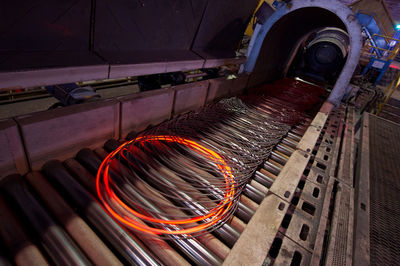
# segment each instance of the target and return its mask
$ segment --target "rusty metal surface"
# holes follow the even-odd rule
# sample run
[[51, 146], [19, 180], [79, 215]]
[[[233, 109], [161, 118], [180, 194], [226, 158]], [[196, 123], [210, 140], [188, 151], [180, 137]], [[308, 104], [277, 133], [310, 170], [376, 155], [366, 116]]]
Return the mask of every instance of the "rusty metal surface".
[[400, 221], [400, 210], [398, 207], [400, 200], [400, 171], [399, 156], [400, 146], [399, 142], [400, 136], [400, 125], [384, 120], [372, 115], [369, 116], [370, 124], [370, 152], [370, 238], [371, 246], [370, 250], [371, 258], [371, 264], [376, 265], [397, 265], [400, 259], [400, 230], [398, 225]]

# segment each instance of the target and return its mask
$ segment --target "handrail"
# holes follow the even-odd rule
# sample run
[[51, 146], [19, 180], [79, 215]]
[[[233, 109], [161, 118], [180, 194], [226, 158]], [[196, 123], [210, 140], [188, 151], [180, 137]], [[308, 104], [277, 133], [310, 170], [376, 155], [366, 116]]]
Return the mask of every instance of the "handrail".
[[[390, 54], [386, 56], [388, 59], [389, 60], [393, 60], [397, 55], [400, 49], [400, 39], [395, 38], [388, 36], [387, 36], [380, 34], [373, 34], [371, 38], [373, 41], [374, 39], [374, 37], [381, 37], [389, 39], [391, 41], [395, 41], [397, 42], [396, 47], [395, 45], [393, 49], [387, 49], [379, 47], [375, 45], [371, 44], [371, 40], [369, 40], [370, 42], [365, 45], [365, 47], [369, 47], [375, 49], [387, 52]], [[363, 55], [365, 52], [364, 50]]]
[[378, 34], [374, 33], [372, 36], [372, 37], [376, 36], [390, 39], [391, 40], [400, 41], [400, 39], [397, 39], [386, 35]]
[[400, 84], [400, 73], [398, 73], [397, 77], [393, 80], [391, 84], [385, 89], [384, 94], [385, 95], [384, 100], [383, 102], [379, 104], [378, 109], [377, 107], [376, 115], [380, 115], [379, 114], [383, 108], [387, 103], [396, 90], [399, 88]]

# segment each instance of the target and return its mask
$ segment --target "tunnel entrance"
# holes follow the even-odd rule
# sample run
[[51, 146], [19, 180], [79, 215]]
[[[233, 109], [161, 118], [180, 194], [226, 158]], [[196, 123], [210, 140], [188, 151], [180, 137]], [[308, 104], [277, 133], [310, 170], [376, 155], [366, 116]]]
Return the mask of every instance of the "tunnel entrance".
[[[301, 72], [317, 80], [327, 81], [333, 88], [326, 103], [338, 105], [346, 91], [351, 78], [359, 60], [362, 44], [361, 28], [353, 12], [345, 5], [337, 1], [309, 0], [293, 0], [291, 3], [275, 11], [265, 23], [258, 26], [252, 38], [251, 45], [247, 54], [248, 59], [243, 68], [245, 72], [251, 73], [248, 84], [250, 88], [266, 83], [270, 83], [288, 76], [295, 76]], [[314, 42], [315, 45], [307, 46], [306, 52], [303, 56], [304, 62], [309, 64], [305, 69], [302, 64], [295, 60], [302, 45], [313, 43], [313, 34], [317, 34], [323, 28], [334, 28], [348, 36], [348, 42], [337, 45], [336, 41], [320, 42]], [[327, 63], [332, 65], [327, 67]], [[341, 58], [337, 59], [339, 54]]]
[[317, 30], [326, 27], [335, 27], [343, 30], [347, 30], [344, 24], [334, 13], [322, 8], [312, 7], [307, 7], [296, 10], [284, 16], [275, 23], [267, 34], [263, 43], [254, 69], [250, 81], [251, 85], [258, 85], [267, 82], [271, 82], [283, 78], [288, 66], [291, 62], [299, 49], [299, 46], [305, 41], [304, 38]]
[[283, 71], [286, 77], [299, 77], [303, 79], [329, 85], [334, 85], [346, 61], [349, 50], [349, 36], [344, 30], [333, 27], [327, 27], [310, 33], [305, 36], [297, 47], [297, 49], [293, 54], [287, 65], [287, 71]]

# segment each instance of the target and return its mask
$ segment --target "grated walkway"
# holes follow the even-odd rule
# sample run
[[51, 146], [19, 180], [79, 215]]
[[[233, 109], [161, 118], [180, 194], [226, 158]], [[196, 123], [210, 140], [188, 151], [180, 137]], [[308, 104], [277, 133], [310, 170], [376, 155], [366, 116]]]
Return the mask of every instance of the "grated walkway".
[[369, 115], [370, 141], [370, 204], [370, 251], [371, 265], [398, 265], [400, 258], [400, 207], [399, 209], [400, 200], [400, 125], [386, 120], [373, 115]]

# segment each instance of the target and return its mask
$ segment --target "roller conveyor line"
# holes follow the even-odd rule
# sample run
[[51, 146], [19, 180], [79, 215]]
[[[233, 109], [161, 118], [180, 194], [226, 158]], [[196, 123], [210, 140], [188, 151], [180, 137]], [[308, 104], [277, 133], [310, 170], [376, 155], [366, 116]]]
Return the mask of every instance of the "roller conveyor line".
[[[250, 259], [242, 254], [246, 249], [252, 249], [258, 243], [250, 244], [247, 239], [264, 208], [272, 197], [279, 203], [279, 210], [286, 213], [279, 214], [280, 219], [264, 220], [265, 224], [277, 223], [271, 237], [255, 248], [254, 255], [256, 261], [248, 260], [249, 265], [259, 261], [278, 264], [288, 259], [297, 261], [299, 265], [306, 264], [323, 251], [314, 249], [315, 242], [319, 241], [316, 231], [325, 230], [324, 226], [316, 224], [305, 233], [302, 226], [298, 229], [297, 218], [312, 214], [321, 214], [322, 210], [321, 206], [329, 199], [329, 178], [321, 181], [314, 171], [320, 163], [322, 147], [326, 151], [325, 142], [332, 120], [341, 120], [343, 110], [339, 108], [338, 115], [334, 112], [329, 118], [321, 112], [317, 115], [325, 117], [320, 127], [327, 121], [327, 127], [319, 131], [317, 136], [308, 133], [317, 119], [312, 120], [307, 118], [290, 128], [271, 150], [268, 156], [251, 175], [251, 179], [243, 187], [240, 198], [231, 218], [221, 226], [210, 232], [206, 231], [192, 238], [184, 238], [172, 235], [166, 237], [130, 230], [117, 220], [110, 217], [102, 206], [97, 194], [96, 175], [103, 160], [122, 143], [116, 140], [108, 140], [103, 147], [94, 150], [82, 149], [76, 156], [63, 162], [50, 161], [44, 165], [41, 172], [33, 172], [24, 177], [12, 175], [1, 182], [2, 196], [0, 200], [1, 221], [0, 232], [0, 244], [5, 246], [8, 252], [4, 257], [0, 252], [0, 260], [26, 265], [52, 263], [84, 265], [94, 264], [107, 265], [136, 264], [145, 265], [233, 264]], [[163, 213], [184, 216], [191, 210], [196, 214], [202, 207], [202, 202], [185, 192], [196, 189], [196, 184], [183, 179], [187, 187], [183, 191], [175, 187], [173, 196], [186, 200], [178, 200], [173, 204], [184, 208], [170, 208], [171, 199], [158, 193], [157, 186], [161, 185], [150, 180], [150, 184], [140, 180], [134, 187], [126, 188], [135, 201], [155, 213], [159, 213], [157, 218], [168, 219]], [[280, 192], [283, 176], [287, 175], [288, 169], [300, 177], [287, 186], [281, 195]], [[121, 165], [113, 167], [111, 175], [120, 176], [129, 171], [129, 165], [122, 161]], [[299, 153], [304, 154], [305, 163], [303, 168], [293, 169], [293, 158]], [[163, 171], [163, 176], [153, 172], [161, 182], [168, 183], [171, 178], [180, 178], [172, 173]], [[207, 175], [206, 171], [193, 168], [191, 173], [199, 177], [198, 182], [206, 182], [200, 178]], [[218, 189], [210, 186], [208, 192], [217, 199], [221, 193]], [[291, 247], [293, 254], [279, 253], [279, 248]], [[178, 162], [190, 164], [185, 156], [177, 154]], [[163, 226], [165, 230], [176, 230], [179, 225]], [[166, 205], [158, 205], [151, 201], [153, 196]], [[310, 146], [309, 152], [298, 149], [303, 145]], [[330, 145], [335, 145], [340, 132], [336, 132], [335, 137]], [[334, 164], [334, 155], [325, 164]], [[320, 169], [316, 171], [325, 178], [327, 175]], [[161, 162], [172, 162], [165, 158], [157, 158]], [[6, 235], [15, 230], [14, 239]], [[137, 223], [146, 224], [141, 219], [136, 218]], [[293, 235], [295, 230], [301, 230], [301, 234]], [[265, 234], [261, 225], [259, 235]], [[287, 206], [280, 210], [283, 203]], [[31, 229], [34, 233], [27, 234]]]

